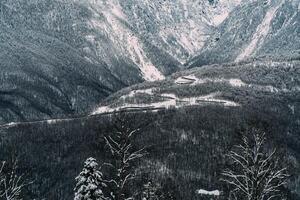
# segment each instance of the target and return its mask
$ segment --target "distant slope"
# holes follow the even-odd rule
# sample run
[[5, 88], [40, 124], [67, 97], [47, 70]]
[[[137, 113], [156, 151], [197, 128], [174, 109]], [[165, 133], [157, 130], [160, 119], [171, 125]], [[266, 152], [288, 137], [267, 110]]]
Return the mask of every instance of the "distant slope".
[[282, 57], [290, 58], [288, 57], [300, 54], [300, 17], [299, 10], [300, 2], [297, 0], [270, 0], [266, 1], [255, 1], [251, 3], [242, 5], [242, 6], [234, 10], [231, 14], [211, 37], [199, 54], [192, 59], [188, 64], [191, 67], [209, 64], [231, 62], [245, 60], [250, 58], [266, 56], [275, 58]]
[[[131, 83], [137, 82], [142, 79], [137, 77], [135, 82], [132, 75], [132, 80], [124, 81], [112, 74], [105, 63], [94, 64], [87, 61], [82, 54], [73, 47], [53, 37], [37, 32], [31, 31], [24, 29], [18, 29], [22, 34], [2, 23], [1, 28], [0, 40], [2, 41], [0, 45], [1, 51], [1, 61], [0, 65], [1, 69], [0, 76], [1, 83], [0, 90], [1, 108], [0, 121], [12, 121], [16, 119], [35, 119], [55, 116], [58, 114], [65, 115], [77, 113], [87, 109], [91, 105], [115, 91]], [[127, 69], [128, 74], [132, 74], [136, 73], [134, 69]], [[99, 79], [99, 77], [106, 77], [106, 79]]]
[[279, 62], [271, 61], [255, 61], [237, 64], [219, 65], [207, 66], [200, 68], [196, 68], [186, 71], [176, 73], [165, 80], [160, 82], [146, 83], [127, 88], [116, 93], [104, 100], [98, 108], [96, 108], [93, 114], [124, 110], [139, 110], [148, 109], [157, 110], [167, 108], [176, 108], [190, 106], [222, 105], [226, 107], [242, 107], [251, 104], [255, 104], [261, 101], [267, 101], [270, 99], [289, 102], [289, 106], [293, 107], [297, 104], [297, 98], [300, 98], [300, 61], [283, 61]]
[[268, 139], [268, 146], [276, 146], [278, 152], [281, 156], [280, 163], [287, 167], [291, 176], [288, 184], [284, 191], [287, 196], [286, 200], [298, 200], [300, 196], [299, 184], [300, 168], [300, 137], [299, 133], [300, 105], [300, 61], [279, 62], [265, 61], [256, 61], [234, 64], [205, 66], [177, 73], [161, 81], [139, 84], [122, 90], [105, 99], [92, 115], [74, 119], [41, 121], [33, 123], [12, 123], [5, 126], [0, 126], [0, 159], [5, 161], [11, 150], [20, 156], [21, 171], [27, 173], [29, 179], [35, 180], [26, 193], [27, 199], [41, 199], [46, 198], [62, 200], [68, 200], [73, 198], [74, 179], [82, 168], [82, 162], [89, 156], [95, 157], [101, 164], [110, 160], [110, 154], [105, 145], [103, 134], [112, 132], [113, 128], [114, 116], [111, 111], [126, 111], [131, 120], [129, 125], [135, 127], [143, 124], [141, 134], [136, 140], [136, 144], [147, 148], [148, 154], [139, 164], [137, 171], [136, 184], [128, 189], [139, 189], [146, 177], [161, 185], [173, 183], [172, 187], [180, 200], [197, 200], [202, 197], [195, 194], [199, 189], [216, 190], [222, 191], [222, 199], [226, 199], [228, 188], [220, 181], [222, 170], [227, 167], [228, 161], [225, 155], [234, 145], [240, 143], [241, 133], [248, 129], [256, 127], [266, 131]]

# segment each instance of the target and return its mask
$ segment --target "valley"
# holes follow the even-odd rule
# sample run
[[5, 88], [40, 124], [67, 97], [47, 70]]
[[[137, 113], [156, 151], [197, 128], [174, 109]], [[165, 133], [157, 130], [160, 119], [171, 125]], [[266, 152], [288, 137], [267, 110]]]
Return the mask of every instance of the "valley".
[[[0, 160], [9, 163], [15, 158], [19, 159], [17, 172], [33, 181], [22, 191], [23, 199], [74, 200], [75, 178], [82, 168], [84, 161], [97, 161], [103, 174], [99, 175], [108, 180], [113, 173], [107, 165], [119, 165], [106, 136], [121, 133], [117, 126], [122, 119], [127, 123], [120, 125], [122, 130], [137, 130], [139, 134], [130, 140], [129, 148], [146, 150], [142, 157], [137, 150], [133, 155], [142, 158], [133, 164], [134, 180], [124, 190], [126, 194], [135, 195], [134, 199], [139, 199], [145, 185], [157, 187], [165, 196], [160, 199], [185, 200], [212, 199], [230, 200], [231, 188], [223, 181], [225, 169], [232, 166], [227, 154], [240, 144], [243, 137], [254, 129], [260, 130], [266, 134], [265, 153], [275, 149], [278, 154], [276, 166], [285, 167], [289, 175], [286, 184], [280, 187], [281, 195], [278, 199], [296, 200], [300, 197], [300, 13], [300, 0], [86, 0], [1, 0], [0, 8]], [[0, 178], [7, 169], [0, 166]], [[0, 183], [0, 199], [2, 193], [1, 178]]]

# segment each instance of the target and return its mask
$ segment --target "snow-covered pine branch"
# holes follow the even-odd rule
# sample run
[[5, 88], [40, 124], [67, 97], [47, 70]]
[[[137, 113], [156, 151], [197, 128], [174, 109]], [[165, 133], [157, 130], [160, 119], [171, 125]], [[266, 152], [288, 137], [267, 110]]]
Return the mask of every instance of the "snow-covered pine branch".
[[143, 192], [142, 196], [142, 200], [160, 200], [164, 199], [162, 195], [163, 194], [159, 194], [158, 190], [161, 189], [158, 185], [155, 184], [151, 181], [147, 182], [149, 183], [144, 184]]
[[266, 140], [265, 133], [254, 129], [249, 136], [244, 136], [241, 145], [235, 146], [235, 149], [228, 154], [229, 159], [232, 163], [231, 169], [226, 170], [222, 173], [224, 178], [223, 181], [232, 186], [232, 194], [233, 192], [235, 197], [249, 200], [271, 200], [280, 195], [280, 191], [281, 187], [285, 185], [288, 176], [286, 168], [280, 168], [278, 164], [278, 160], [275, 154], [275, 150], [270, 153], [265, 152], [264, 146]]
[[103, 177], [102, 173], [99, 171], [98, 164], [94, 158], [89, 158], [84, 162], [84, 167], [82, 171], [75, 179], [77, 183], [75, 189], [74, 188], [75, 194], [74, 200], [110, 200], [103, 194], [103, 190], [106, 186], [106, 185], [102, 177]]

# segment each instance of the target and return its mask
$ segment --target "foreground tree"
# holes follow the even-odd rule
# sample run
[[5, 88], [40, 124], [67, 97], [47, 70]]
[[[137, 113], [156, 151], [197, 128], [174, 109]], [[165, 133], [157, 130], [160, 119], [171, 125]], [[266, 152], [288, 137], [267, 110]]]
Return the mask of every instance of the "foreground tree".
[[279, 196], [281, 187], [285, 185], [288, 176], [287, 173], [286, 168], [281, 168], [278, 163], [278, 160], [275, 155], [275, 149], [269, 153], [266, 153], [264, 147], [266, 138], [264, 133], [254, 129], [250, 137], [245, 136], [241, 145], [236, 146], [234, 150], [227, 155], [233, 164], [230, 170], [225, 170], [223, 174], [225, 182], [232, 186], [233, 190], [231, 192], [233, 199], [244, 200], [271, 200]]
[[24, 180], [24, 175], [19, 175], [17, 174], [18, 164], [17, 160], [15, 160], [12, 165], [12, 167], [10, 167], [5, 163], [7, 162], [2, 162], [2, 164], [0, 168], [0, 199], [9, 200], [20, 200], [22, 199], [21, 194], [23, 190], [27, 185], [31, 184], [31, 182], [26, 182], [28, 181]]
[[113, 189], [111, 198], [117, 200], [133, 199], [133, 196], [129, 194], [128, 190], [130, 182], [136, 177], [135, 172], [135, 166], [138, 160], [145, 155], [144, 147], [140, 149], [135, 147], [134, 142], [135, 138], [140, 132], [140, 128], [131, 128], [132, 125], [126, 116], [122, 116], [120, 117], [116, 117], [115, 128], [114, 126], [115, 131], [110, 134], [105, 136], [105, 140], [107, 145], [108, 146], [113, 158], [111, 163], [107, 164], [112, 168], [113, 174], [112, 180], [108, 181]]
[[107, 200], [109, 199], [104, 196], [102, 188], [106, 187], [106, 185], [103, 180], [102, 175], [102, 174], [98, 169], [98, 164], [94, 158], [89, 158], [84, 162], [84, 167], [82, 171], [76, 178], [77, 183], [75, 189], [75, 196], [74, 200]]

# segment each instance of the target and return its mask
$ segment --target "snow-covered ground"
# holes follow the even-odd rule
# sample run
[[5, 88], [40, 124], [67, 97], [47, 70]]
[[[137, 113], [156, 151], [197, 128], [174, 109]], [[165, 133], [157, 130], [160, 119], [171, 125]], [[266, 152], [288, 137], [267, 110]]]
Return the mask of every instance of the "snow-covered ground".
[[228, 79], [221, 78], [223, 79], [218, 79], [206, 78], [202, 79], [198, 78], [194, 75], [189, 75], [185, 76], [182, 76], [176, 79], [175, 82], [175, 83], [181, 85], [179, 84], [190, 85], [198, 85], [211, 82], [214, 83], [227, 83], [231, 85], [231, 86], [238, 87], [246, 86], [248, 84], [244, 83], [241, 79], [234, 78]]
[[[155, 110], [171, 108], [178, 108], [188, 106], [199, 105], [216, 104], [220, 104], [224, 106], [233, 107], [242, 106], [238, 103], [233, 101], [222, 99], [223, 95], [221, 91], [208, 94], [207, 95], [199, 96], [182, 97], [178, 96], [174, 93], [161, 93], [159, 88], [153, 87], [155, 88], [151, 88], [134, 90], [120, 97], [116, 102], [119, 106], [108, 105], [97, 108], [92, 114], [92, 115], [104, 113], [109, 113], [124, 110]], [[191, 85], [189, 86], [199, 85], [207, 83], [223, 83], [235, 88], [240, 88], [245, 87], [249, 89], [272, 93], [287, 93], [291, 92], [300, 91], [299, 87], [286, 88], [284, 87], [280, 88], [270, 85], [258, 85], [260, 84], [247, 83], [242, 80], [238, 78], [200, 78], [193, 74], [188, 74], [190, 75], [181, 76], [175, 79], [174, 82], [177, 86], [184, 85]], [[148, 97], [155, 97], [152, 99], [159, 99], [154, 102], [148, 103], [127, 103], [126, 100], [128, 98], [134, 98], [138, 96], [136, 95], [144, 95]]]
[[[173, 107], [178, 108], [188, 106], [196, 105], [217, 104], [222, 104], [223, 106], [234, 107], [241, 106], [237, 103], [232, 101], [222, 99], [219, 97], [223, 94], [219, 92], [215, 92], [217, 93], [212, 93], [207, 95], [191, 97], [181, 98], [174, 94], [166, 94], [168, 93], [160, 94], [155, 94], [156, 96], [166, 100], [151, 103], [133, 104], [125, 103], [120, 106], [115, 107], [107, 106], [102, 106], [96, 109], [92, 114], [93, 115], [105, 113], [109, 113], [124, 110], [139, 110], [148, 109], [155, 110], [172, 108]], [[147, 90], [147, 94], [152, 94], [148, 91]], [[141, 91], [137, 92], [141, 94]]]
[[150, 89], [138, 90], [134, 90], [132, 91], [127, 95], [122, 96], [123, 100], [124, 99], [127, 97], [133, 97], [137, 94], [144, 94], [153, 95], [153, 90], [155, 89], [151, 88]]
[[267, 92], [275, 93], [280, 92], [284, 92], [284, 93], [296, 91], [300, 91], [300, 87], [295, 86], [288, 89], [284, 88], [279, 88], [271, 85], [267, 85], [251, 84], [246, 83], [240, 79], [236, 78], [231, 78], [227, 79], [223, 78], [214, 78], [216, 79], [210, 78], [205, 78], [201, 79], [197, 77], [194, 75], [188, 75], [186, 76], [182, 76], [177, 78], [174, 82], [179, 85], [199, 85], [207, 83], [224, 83], [228, 84], [233, 87], [247, 87]]
[[221, 192], [219, 190], [209, 191], [203, 189], [199, 189], [198, 191], [197, 189], [197, 193], [201, 195], [216, 196], [220, 196]]
[[72, 121], [73, 120], [78, 118], [58, 118], [56, 119], [40, 120], [35, 121], [21, 122], [12, 122], [5, 124], [0, 125], [0, 128], [10, 128], [21, 125], [26, 125], [40, 123], [46, 123], [50, 125], [62, 122]]

